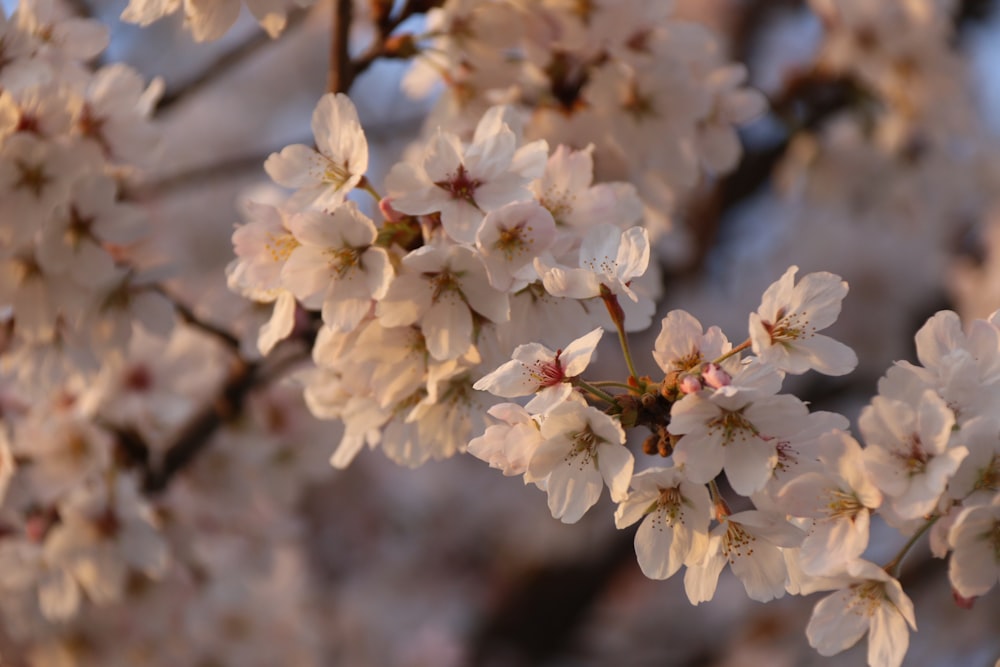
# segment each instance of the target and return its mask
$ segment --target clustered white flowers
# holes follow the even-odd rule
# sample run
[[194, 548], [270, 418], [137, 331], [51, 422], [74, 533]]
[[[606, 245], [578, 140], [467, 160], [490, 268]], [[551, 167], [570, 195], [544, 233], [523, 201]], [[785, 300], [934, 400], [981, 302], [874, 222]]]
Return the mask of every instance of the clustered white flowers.
[[[898, 579], [903, 558], [925, 533], [961, 604], [991, 592], [1000, 574], [1000, 313], [964, 326], [956, 312], [940, 311], [916, 333], [917, 364], [898, 362], [884, 375], [852, 434], [849, 420], [781, 390], [788, 375], [849, 375], [860, 363], [854, 350], [825, 333], [837, 321], [850, 288], [840, 275], [789, 268], [766, 288], [738, 343], [680, 308], [655, 316], [662, 289], [655, 248], [692, 189], [733, 169], [742, 155], [736, 129], [764, 111], [764, 99], [705, 27], [675, 19], [671, 1], [568, 3], [557, 0], [448, 0], [428, 12], [425, 34], [405, 36], [416, 60], [405, 85], [418, 92], [441, 80], [447, 85], [419, 140], [379, 180], [358, 109], [343, 91], [323, 94], [311, 115], [313, 145], [293, 144], [271, 154], [262, 166], [281, 194], [244, 204], [225, 278], [231, 291], [272, 309], [249, 359], [237, 338], [174, 302], [136, 248], [148, 228], [144, 207], [129, 198], [129, 185], [155, 162], [161, 131], [149, 120], [163, 88], [124, 65], [88, 66], [108, 41], [99, 23], [65, 16], [49, 0], [25, 0], [9, 19], [0, 14], [0, 604], [4, 629], [37, 665], [126, 665], [124, 655], [173, 664], [320, 665], [316, 625], [309, 623], [302, 580], [302, 529], [295, 508], [307, 483], [351, 464], [366, 447], [410, 468], [465, 452], [545, 493], [552, 517], [572, 525], [610, 499], [616, 528], [634, 528], [637, 565], [648, 578], [662, 580], [680, 573], [691, 604], [711, 601], [727, 563], [753, 601], [825, 591], [804, 631], [820, 655], [836, 655], [867, 636], [869, 666], [899, 667], [917, 624], [913, 605]], [[886, 104], [871, 143], [899, 162], [922, 139], [935, 166], [955, 149], [962, 123], [931, 109], [938, 57], [891, 23], [902, 20], [940, 49], [949, 36], [941, 3], [915, 0], [895, 9], [865, 0], [812, 0], [830, 30], [817, 58], [826, 71], [855, 77]], [[181, 8], [196, 41], [217, 39], [235, 22], [241, 4], [231, 0], [133, 2], [122, 18], [145, 25]], [[845, 114], [825, 136], [792, 140], [791, 156], [809, 163], [801, 182], [786, 178], [785, 193], [813, 199], [830, 137], [860, 138], [860, 120]], [[280, 33], [295, 2], [268, 0], [247, 5], [271, 37]], [[897, 530], [906, 544], [884, 564], [873, 555], [871, 529], [878, 520]], [[310, 358], [286, 385], [265, 386], [304, 343]], [[652, 349], [639, 354], [633, 335], [659, 320]], [[163, 632], [192, 638], [160, 655]], [[325, 419], [343, 424], [332, 447]]]

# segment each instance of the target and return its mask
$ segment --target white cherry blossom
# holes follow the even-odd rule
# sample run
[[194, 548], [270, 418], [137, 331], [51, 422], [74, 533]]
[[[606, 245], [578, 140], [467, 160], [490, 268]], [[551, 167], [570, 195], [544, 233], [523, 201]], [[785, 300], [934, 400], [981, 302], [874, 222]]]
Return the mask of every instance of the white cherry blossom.
[[698, 563], [690, 563], [684, 577], [685, 590], [691, 603], [696, 605], [714, 598], [719, 575], [727, 563], [743, 584], [748, 596], [757, 602], [766, 602], [783, 596], [788, 575], [782, 549], [799, 546], [804, 536], [803, 532], [782, 518], [754, 509], [718, 518], [721, 523], [712, 530], [704, 559]]
[[413, 215], [440, 213], [441, 223], [449, 237], [461, 243], [474, 243], [485, 214], [510, 203], [531, 199], [532, 194], [526, 185], [543, 174], [548, 147], [545, 141], [538, 141], [518, 147], [518, 138], [507, 122], [509, 110], [503, 107], [492, 107], [478, 123], [471, 145], [465, 146], [457, 135], [440, 129], [431, 140], [418, 163], [405, 162], [397, 164], [387, 176], [387, 185], [393, 206], [398, 211]]
[[984, 595], [1000, 581], [1000, 494], [996, 494], [991, 504], [968, 507], [961, 511], [948, 533], [948, 541], [953, 551], [949, 564], [949, 578], [954, 589], [964, 597], [970, 598]]
[[476, 382], [474, 388], [507, 398], [536, 394], [526, 407], [528, 411], [534, 414], [546, 412], [566, 400], [572, 391], [570, 380], [580, 375], [586, 369], [603, 334], [603, 328], [597, 328], [584, 336], [573, 341], [564, 349], [553, 351], [537, 343], [531, 343], [519, 346], [515, 349], [512, 359]]
[[653, 579], [666, 579], [676, 573], [683, 564], [700, 563], [705, 556], [709, 541], [708, 529], [711, 518], [711, 502], [707, 486], [689, 481], [679, 467], [664, 468], [658, 467], [645, 470], [632, 476], [630, 493], [619, 505], [615, 513], [615, 523], [619, 530], [643, 519], [633, 542], [640, 567], [646, 576]]
[[386, 250], [373, 245], [377, 236], [377, 230], [373, 222], [358, 210], [351, 201], [328, 213], [309, 211], [289, 217], [287, 224], [296, 242], [281, 270], [281, 283], [308, 307], [321, 305], [323, 321], [329, 326], [344, 330], [353, 330], [368, 313], [373, 301], [384, 297], [394, 274]]
[[[516, 291], [538, 278], [532, 270], [532, 260], [550, 247], [555, 237], [555, 224], [550, 213], [535, 201], [511, 203], [489, 213], [485, 217], [476, 237], [476, 245], [483, 258], [492, 286], [501, 291]], [[528, 269], [528, 276], [520, 275], [523, 269]]]
[[841, 588], [816, 604], [806, 630], [808, 641], [822, 656], [832, 656], [852, 646], [867, 633], [868, 637], [867, 660], [869, 667], [900, 667], [909, 643], [909, 628], [916, 630], [913, 604], [903, 591], [898, 581], [876, 565], [867, 561], [857, 560], [847, 564], [845, 572], [835, 581]]
[[286, 205], [295, 210], [310, 209], [331, 210], [340, 205], [361, 180], [368, 168], [368, 145], [353, 102], [345, 94], [330, 94], [322, 96], [313, 113], [311, 126], [318, 150], [302, 144], [291, 145], [269, 156], [264, 166], [268, 174], [276, 183], [296, 190]]
[[871, 478], [879, 489], [888, 497], [892, 507], [902, 518], [916, 519], [932, 511], [950, 479], [968, 453], [965, 446], [949, 446], [955, 421], [953, 413], [939, 396], [931, 390], [925, 390], [916, 406], [877, 395], [870, 405], [863, 410], [859, 419], [859, 426], [866, 442], [865, 459]]
[[649, 261], [650, 250], [647, 230], [635, 226], [623, 232], [617, 226], [602, 224], [589, 229], [579, 250], [578, 268], [565, 267], [553, 264], [543, 258], [535, 258], [535, 267], [541, 277], [546, 290], [552, 295], [580, 299], [591, 298], [601, 295], [603, 287], [614, 294], [624, 294], [634, 302], [639, 302], [639, 296], [630, 287], [631, 280], [645, 273]]
[[553, 517], [565, 523], [575, 523], [599, 500], [603, 486], [607, 484], [613, 501], [621, 502], [626, 496], [634, 464], [633, 454], [624, 446], [625, 433], [617, 421], [595, 408], [568, 401], [548, 412], [541, 426], [541, 435], [544, 440], [536, 449], [528, 464], [527, 481], [545, 480], [549, 507]]
[[795, 375], [813, 369], [828, 375], [843, 375], [857, 367], [857, 357], [849, 347], [831, 338], [817, 333], [834, 323], [840, 313], [841, 303], [848, 291], [847, 283], [831, 273], [809, 273], [796, 285], [794, 279], [799, 267], [791, 266], [779, 281], [772, 284], [765, 292], [757, 312], [750, 314], [750, 333], [754, 353], [764, 361], [772, 363], [780, 369]]
[[463, 354], [473, 342], [474, 328], [474, 315], [493, 322], [503, 322], [509, 318], [509, 304], [507, 295], [497, 291], [490, 286], [484, 265], [474, 251], [461, 245], [444, 248], [424, 246], [402, 258], [402, 272], [391, 283], [385, 295], [376, 305], [376, 315], [384, 326], [391, 327], [419, 324], [431, 356], [439, 360], [453, 359]]

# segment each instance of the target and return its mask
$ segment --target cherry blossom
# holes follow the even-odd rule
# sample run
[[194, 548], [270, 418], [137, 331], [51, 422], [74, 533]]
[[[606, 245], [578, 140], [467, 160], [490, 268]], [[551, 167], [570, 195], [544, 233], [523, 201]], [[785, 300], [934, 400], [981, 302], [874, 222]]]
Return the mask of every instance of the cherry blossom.
[[[321, 305], [323, 321], [328, 325], [343, 330], [352, 330], [369, 313], [373, 299], [382, 299], [388, 289], [393, 273], [387, 251], [373, 245], [377, 235], [375, 224], [350, 202], [330, 213], [306, 212], [290, 217], [287, 224], [295, 240], [283, 242], [293, 246], [281, 270], [281, 283], [309, 308]], [[277, 236], [275, 244], [283, 243]]]
[[528, 411], [535, 414], [547, 412], [567, 399], [572, 391], [570, 380], [580, 375], [586, 369], [603, 334], [603, 329], [598, 328], [568, 344], [566, 348], [555, 352], [537, 343], [524, 344], [515, 349], [512, 360], [477, 381], [473, 387], [506, 398], [536, 394], [526, 407]]
[[839, 578], [840, 589], [819, 602], [814, 609], [806, 630], [809, 643], [823, 656], [834, 655], [852, 646], [867, 633], [868, 637], [867, 663], [871, 667], [900, 667], [909, 643], [909, 629], [917, 630], [912, 603], [903, 591], [898, 581], [876, 565], [867, 561], [857, 560], [848, 563], [844, 572]]
[[955, 590], [964, 597], [970, 598], [983, 595], [1000, 581], [1000, 495], [995, 495], [991, 504], [967, 507], [959, 514], [948, 533], [948, 541], [953, 551], [949, 564], [949, 578]]
[[704, 485], [691, 482], [686, 479], [681, 468], [658, 468], [646, 469], [632, 477], [630, 493], [619, 505], [615, 513], [615, 525], [621, 529], [643, 519], [634, 539], [636, 553], [640, 567], [645, 575], [653, 579], [665, 579], [671, 577], [684, 564], [698, 564], [705, 557], [709, 542], [708, 528], [711, 517], [711, 504], [708, 490]]
[[444, 230], [454, 241], [470, 243], [475, 241], [486, 212], [492, 211], [512, 202], [525, 201], [532, 197], [526, 185], [543, 173], [548, 149], [546, 142], [538, 141], [518, 147], [518, 138], [507, 122], [508, 109], [493, 106], [480, 120], [471, 143], [465, 147], [458, 136], [440, 129], [426, 148], [421, 160], [416, 163], [405, 162], [397, 164], [386, 177], [389, 193], [395, 210], [412, 215], [439, 213]]
[[624, 446], [625, 434], [618, 422], [595, 408], [570, 402], [558, 406], [549, 412], [541, 425], [542, 442], [535, 451], [528, 464], [527, 481], [545, 480], [549, 507], [553, 517], [565, 523], [575, 523], [599, 500], [603, 486], [607, 484], [613, 501], [620, 503], [626, 496], [635, 458]]
[[353, 102], [345, 94], [327, 94], [321, 98], [313, 113], [311, 126], [318, 150], [302, 144], [291, 145], [269, 156], [264, 166], [269, 176], [278, 184], [297, 189], [286, 205], [295, 211], [310, 208], [330, 211], [343, 202], [348, 193], [358, 185], [368, 168], [368, 145]]
[[750, 330], [754, 354], [784, 371], [797, 374], [813, 369], [828, 375], [843, 375], [854, 369], [858, 363], [854, 352], [844, 344], [817, 333], [833, 324], [840, 312], [841, 302], [847, 293], [847, 283], [831, 273], [810, 273], [795, 285], [794, 278], [799, 268], [794, 266], [788, 269], [781, 279], [770, 286], [764, 294], [758, 311], [750, 315]]

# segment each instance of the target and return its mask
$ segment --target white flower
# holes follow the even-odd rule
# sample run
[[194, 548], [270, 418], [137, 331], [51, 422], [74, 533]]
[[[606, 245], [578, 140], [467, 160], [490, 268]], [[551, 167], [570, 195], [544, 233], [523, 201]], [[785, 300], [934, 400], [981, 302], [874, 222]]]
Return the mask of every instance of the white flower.
[[560, 144], [548, 159], [544, 175], [529, 186], [540, 204], [550, 212], [557, 225], [583, 230], [604, 222], [611, 221], [624, 228], [635, 224], [642, 218], [642, 203], [637, 194], [634, 186], [628, 183], [605, 183], [593, 184], [593, 144], [582, 150], [574, 150]]
[[811, 530], [801, 545], [799, 562], [803, 570], [809, 573], [827, 573], [840, 569], [844, 563], [859, 558], [868, 545], [871, 512], [881, 504], [882, 495], [870, 480], [864, 465], [864, 457], [860, 445], [843, 431], [834, 431], [819, 438], [819, 459], [824, 465], [823, 472], [807, 472], [795, 478], [785, 485], [779, 495], [779, 502], [792, 516], [812, 518]]
[[595, 408], [573, 402], [561, 404], [548, 413], [541, 426], [541, 434], [544, 440], [537, 448], [528, 465], [527, 481], [547, 480], [548, 504], [553, 517], [565, 523], [576, 523], [598, 500], [605, 482], [609, 488], [612, 500], [618, 503], [625, 498], [634, 465], [633, 454], [624, 446], [625, 432], [617, 421]]
[[287, 203], [290, 208], [300, 210], [309, 208], [331, 210], [342, 203], [347, 195], [360, 181], [368, 167], [368, 146], [355, 106], [345, 94], [332, 94], [323, 95], [314, 111], [311, 124], [318, 151], [306, 145], [298, 144], [285, 147], [280, 153], [271, 154], [265, 163], [265, 170], [276, 183], [297, 190]]
[[633, 541], [639, 565], [646, 576], [653, 579], [665, 579], [670, 577], [684, 564], [698, 563], [704, 558], [708, 545], [708, 529], [711, 518], [711, 501], [706, 485], [693, 483], [686, 479], [681, 468], [658, 468], [646, 469], [632, 477], [630, 493], [619, 505], [615, 513], [615, 526], [620, 529], [643, 519]]
[[614, 294], [625, 294], [634, 302], [639, 302], [639, 296], [628, 286], [633, 279], [645, 273], [649, 260], [650, 250], [647, 230], [635, 226], [623, 232], [618, 227], [603, 223], [589, 230], [583, 240], [579, 253], [579, 268], [569, 268], [552, 265], [542, 258], [535, 259], [535, 267], [542, 279], [545, 289], [552, 295], [580, 299], [595, 297], [601, 295], [603, 286]]
[[908, 626], [916, 631], [913, 605], [900, 586], [899, 582], [873, 563], [857, 560], [847, 564], [845, 574], [839, 577], [842, 588], [819, 602], [814, 609], [806, 630], [808, 641], [822, 656], [832, 656], [854, 645], [867, 632], [869, 636], [867, 662], [870, 667], [900, 667], [909, 644]]
[[689, 564], [684, 578], [685, 590], [691, 603], [696, 605], [714, 598], [719, 575], [726, 564], [730, 564], [734, 574], [741, 580], [748, 596], [759, 602], [766, 602], [783, 596], [788, 575], [782, 548], [798, 546], [804, 535], [800, 530], [783, 519], [764, 512], [751, 510], [718, 518], [721, 523], [712, 530], [705, 558], [702, 562]]
[[526, 407], [528, 411], [536, 414], [546, 412], [564, 401], [570, 395], [572, 388], [568, 381], [582, 373], [589, 363], [603, 333], [603, 328], [597, 328], [584, 336], [573, 341], [563, 350], [553, 351], [537, 343], [522, 344], [515, 349], [511, 360], [475, 383], [474, 388], [507, 398], [537, 394]]
[[859, 417], [859, 426], [866, 442], [865, 459], [872, 479], [876, 485], [890, 500], [892, 508], [903, 518], [915, 519], [923, 516], [934, 509], [948, 482], [968, 453], [964, 446], [949, 446], [955, 420], [952, 411], [936, 393], [928, 389], [921, 396], [917, 407], [877, 395]]
[[321, 303], [323, 322], [329, 326], [346, 331], [353, 330], [371, 309], [372, 300], [383, 298], [394, 273], [386, 250], [373, 245], [378, 233], [374, 223], [357, 209], [353, 202], [348, 202], [329, 214], [311, 211], [292, 216], [287, 223], [298, 244], [291, 251], [281, 271], [281, 284], [293, 293], [307, 307], [315, 307]]
[[463, 246], [438, 247], [427, 245], [412, 252], [402, 259], [402, 272], [394, 279], [385, 295], [376, 305], [376, 315], [385, 327], [407, 326], [418, 323], [426, 339], [428, 351], [437, 360], [453, 359], [463, 354], [473, 342], [474, 314], [493, 322], [503, 322], [509, 318], [509, 303], [507, 295], [492, 288], [489, 284], [485, 268], [474, 251]]
[[970, 598], [983, 595], [1000, 581], [1000, 494], [996, 494], [991, 504], [968, 507], [962, 510], [948, 532], [948, 543], [954, 551], [949, 562], [949, 578], [954, 589], [964, 597]]
[[[683, 436], [677, 443], [674, 455], [677, 462], [685, 465], [686, 472], [693, 481], [707, 483], [725, 468], [727, 478], [735, 491], [742, 495], [748, 495], [763, 488], [770, 478], [778, 460], [777, 448], [780, 442], [794, 440], [793, 434], [808, 427], [808, 409], [803, 402], [791, 395], [768, 396], [779, 388], [773, 378], [781, 379], [768, 364], [753, 363], [745, 366], [732, 378], [732, 383], [710, 394], [706, 391], [690, 394], [674, 404], [671, 410], [670, 433]], [[745, 384], [744, 376], [761, 374], [757, 385]]]
[[839, 314], [842, 301], [848, 290], [848, 285], [837, 276], [824, 272], [807, 274], [796, 286], [793, 281], [799, 267], [791, 266], [782, 277], [765, 291], [758, 311], [749, 315], [750, 334], [754, 353], [764, 361], [772, 363], [780, 369], [793, 374], [804, 373], [811, 368], [828, 375], [843, 375], [853, 370], [857, 364], [857, 357], [849, 347], [831, 338], [815, 333], [833, 324]]
[[[667, 374], [674, 372], [691, 373], [699, 373], [703, 365], [731, 350], [732, 346], [719, 327], [713, 326], [705, 333], [700, 322], [686, 311], [680, 310], [672, 310], [661, 321], [661, 330], [655, 341], [652, 354], [658, 366]], [[732, 363], [739, 363], [734, 357]]]
[[487, 413], [504, 423], [488, 426], [484, 434], [470, 441], [468, 445], [467, 451], [480, 459], [489, 463], [490, 467], [500, 469], [505, 476], [521, 475], [527, 471], [528, 463], [542, 439], [538, 426], [528, 411], [516, 404], [502, 403], [490, 408]]
[[428, 146], [419, 164], [399, 163], [389, 173], [386, 180], [393, 207], [397, 210], [412, 215], [425, 215], [439, 212], [444, 230], [455, 242], [474, 243], [485, 213], [510, 203], [531, 199], [532, 194], [527, 188], [528, 183], [543, 174], [548, 148], [543, 140], [517, 148], [518, 138], [507, 122], [510, 110], [504, 107], [493, 107], [480, 120], [471, 144], [465, 148], [458, 136], [439, 129]]
[[[486, 215], [476, 237], [476, 245], [484, 260], [491, 283], [496, 289], [503, 291], [515, 291], [524, 287], [526, 283], [537, 279], [530, 270], [533, 259], [549, 248], [555, 237], [555, 223], [547, 210], [535, 201], [508, 204]], [[526, 279], [518, 274], [526, 267], [531, 274]]]

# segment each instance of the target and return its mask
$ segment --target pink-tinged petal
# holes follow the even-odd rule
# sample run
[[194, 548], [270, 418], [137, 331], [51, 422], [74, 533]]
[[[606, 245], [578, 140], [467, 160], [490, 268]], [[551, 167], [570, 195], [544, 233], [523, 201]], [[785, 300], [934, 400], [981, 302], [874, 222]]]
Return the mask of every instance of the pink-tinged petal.
[[631, 452], [623, 445], [615, 443], [597, 446], [597, 455], [598, 467], [602, 476], [610, 491], [611, 499], [615, 502], [621, 502], [626, 496], [632, 476], [634, 465], [634, 458]]
[[819, 602], [814, 609], [806, 629], [806, 633], [809, 643], [820, 655], [828, 657], [839, 653], [853, 646], [868, 631], [869, 619], [865, 614], [851, 612], [851, 605], [854, 595], [851, 589], [836, 591]]
[[669, 524], [662, 509], [657, 508], [645, 518], [635, 535], [634, 544], [637, 560], [644, 575], [651, 579], [660, 580], [667, 579], [677, 572], [684, 561], [690, 546], [686, 538], [690, 537], [690, 531], [678, 530]]
[[[651, 491], [642, 490], [634, 489], [627, 498], [617, 506], [615, 513], [615, 524], [618, 529], [622, 529], [635, 523], [648, 514], [652, 509], [656, 507], [658, 494], [655, 490]], [[636, 476], [632, 479], [634, 485]]]
[[719, 576], [727, 561], [718, 546], [719, 538], [713, 536], [707, 550], [708, 555], [702, 563], [695, 565], [689, 562], [684, 578], [685, 591], [691, 604], [697, 605], [703, 602], [707, 602], [712, 600], [716, 591]]
[[870, 520], [868, 510], [863, 510], [849, 517], [832, 518], [817, 525], [812, 534], [808, 535], [801, 545], [800, 554], [800, 565], [807, 574], [821, 574], [836, 571], [841, 564], [860, 557], [868, 545]]
[[483, 222], [484, 216], [482, 211], [474, 205], [463, 199], [449, 199], [441, 199], [438, 209], [441, 215], [441, 223], [446, 233], [454, 240], [460, 243], [473, 244]]
[[312, 148], [301, 144], [294, 144], [284, 148], [278, 153], [272, 153], [265, 162], [264, 167], [268, 175], [278, 184], [291, 188], [298, 188], [316, 183], [318, 179], [317, 175], [325, 170], [326, 160]]
[[45, 618], [55, 622], [68, 620], [76, 614], [81, 600], [81, 594], [78, 586], [71, 576], [64, 570], [56, 569], [44, 576], [39, 584], [38, 595], [40, 611]]
[[766, 602], [783, 596], [785, 592], [785, 584], [787, 572], [782, 552], [776, 547], [758, 540], [754, 548], [752, 555], [736, 558], [731, 565], [733, 572], [741, 581], [749, 598], [759, 602]]
[[949, 579], [955, 590], [965, 597], [974, 597], [983, 595], [1000, 581], [1000, 560], [997, 556], [996, 534], [1000, 521], [996, 508], [990, 505], [964, 509], [949, 532], [949, 542], [954, 549], [949, 564]]
[[473, 323], [471, 314], [467, 306], [459, 298], [449, 295], [442, 295], [430, 308], [422, 319], [421, 328], [425, 336], [428, 351], [433, 358], [440, 361], [457, 358], [467, 350], [472, 342]]
[[474, 389], [488, 392], [496, 396], [508, 398], [530, 395], [538, 389], [539, 383], [522, 362], [515, 359], [504, 364], [479, 380], [473, 385]]
[[282, 291], [275, 302], [271, 318], [260, 329], [257, 342], [258, 351], [263, 355], [269, 354], [276, 344], [290, 335], [294, 327], [296, 303], [293, 295], [287, 291]]
[[430, 307], [432, 302], [433, 286], [426, 281], [409, 274], [396, 277], [391, 283], [383, 299], [376, 304], [376, 315], [383, 327], [407, 326], [416, 323]]
[[599, 295], [601, 282], [597, 275], [590, 271], [582, 269], [570, 269], [556, 266], [548, 267], [541, 260], [536, 258], [534, 265], [543, 282], [544, 287], [549, 294], [556, 296], [577, 299], [591, 298]]
[[569, 398], [573, 391], [572, 385], [565, 383], [561, 383], [540, 390], [526, 405], [524, 408], [533, 414], [542, 414], [551, 410], [564, 402]]
[[[430, 183], [434, 183], [450, 181], [458, 172], [463, 163], [462, 157], [463, 153], [461, 142], [457, 136], [439, 129], [428, 145], [423, 158], [423, 167], [427, 179]], [[390, 195], [395, 196], [394, 192], [390, 190]]]
[[877, 608], [871, 618], [868, 640], [868, 664], [877, 667], [899, 667], [902, 663], [907, 651], [909, 643], [909, 632], [906, 621], [894, 607], [883, 604]]
[[604, 485], [598, 471], [588, 464], [577, 464], [576, 460], [582, 458], [582, 454], [578, 454], [562, 465], [557, 466], [549, 475], [547, 485], [548, 505], [553, 517], [567, 524], [576, 523], [599, 499]]
[[325, 292], [333, 277], [333, 272], [329, 264], [328, 257], [323, 248], [310, 245], [304, 245], [296, 248], [291, 254], [281, 270], [281, 282], [282, 286], [292, 292], [300, 300], [309, 300]]
[[724, 447], [725, 465], [726, 475], [734, 491], [743, 496], [749, 496], [765, 486], [777, 461], [777, 453], [774, 442], [766, 442], [755, 436], [743, 439], [736, 439]]
[[428, 180], [422, 170], [411, 164], [403, 162], [393, 166], [386, 178], [386, 186], [392, 202], [393, 209], [399, 212], [412, 215], [422, 215], [436, 212], [444, 202], [443, 191]]
[[371, 247], [362, 255], [361, 264], [363, 271], [366, 289], [371, 297], [377, 300], [383, 298], [387, 292], [394, 276], [392, 266], [387, 252], [384, 248]]
[[580, 375], [588, 366], [604, 332], [603, 328], [596, 328], [587, 334], [574, 340], [564, 349], [560, 358], [566, 377], [574, 377]]
[[771, 361], [780, 369], [790, 373], [797, 374], [812, 369], [829, 376], [841, 376], [852, 372], [858, 365], [857, 355], [852, 348], [836, 340], [821, 334], [816, 334], [791, 344], [788, 348], [782, 345], [776, 345], [773, 349], [783, 349], [789, 352], [781, 361]]
[[684, 467], [686, 475], [691, 481], [699, 483], [706, 483], [714, 479], [723, 469], [725, 449], [716, 439], [710, 440], [700, 440], [685, 435], [678, 442], [674, 451], [674, 460]]

